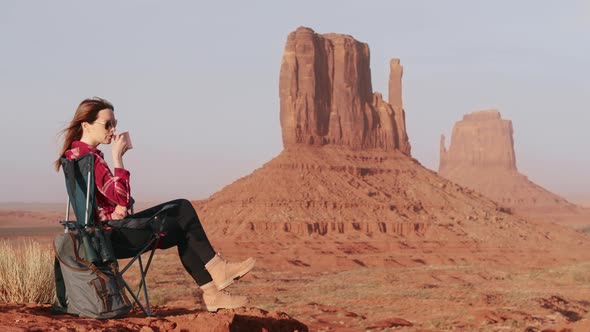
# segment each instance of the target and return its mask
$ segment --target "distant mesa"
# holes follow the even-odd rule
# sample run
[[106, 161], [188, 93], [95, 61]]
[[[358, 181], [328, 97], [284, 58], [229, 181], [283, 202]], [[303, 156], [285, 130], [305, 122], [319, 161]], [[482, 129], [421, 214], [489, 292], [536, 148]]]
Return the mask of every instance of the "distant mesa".
[[447, 152], [445, 145], [445, 138], [442, 134], [440, 148], [440, 162], [439, 173], [444, 176], [457, 168], [494, 169], [516, 171], [516, 164], [513, 140], [513, 129], [511, 121], [502, 119], [500, 113], [496, 110], [484, 110], [464, 115], [463, 120], [456, 123], [452, 133], [452, 144]]
[[513, 137], [513, 126], [510, 120], [502, 119], [499, 110], [483, 110], [464, 115], [463, 119], [454, 124], [452, 132], [451, 143], [447, 150], [444, 135], [441, 136], [439, 174], [461, 185], [475, 190], [494, 200], [503, 206], [511, 208], [526, 215], [548, 221], [558, 222], [573, 225], [590, 223], [588, 216], [583, 217], [582, 209], [553, 193], [532, 182], [524, 175], [517, 171]]
[[[499, 262], [506, 261], [504, 252], [497, 258], [497, 252], [481, 248], [504, 248], [508, 250], [533, 251], [537, 248], [565, 247], [585, 240], [585, 235], [566, 228], [550, 225], [539, 227], [505, 211], [495, 202], [472, 190], [460, 186], [425, 168], [411, 156], [402, 99], [402, 67], [398, 58], [390, 62], [389, 101], [384, 101], [380, 94], [372, 90], [369, 63], [369, 47], [350, 36], [339, 34], [318, 34], [309, 28], [301, 27], [288, 35], [281, 66], [279, 83], [280, 119], [284, 149], [280, 154], [250, 174], [237, 180], [205, 200], [194, 202], [210, 237], [245, 245], [255, 242], [273, 255], [264, 255], [264, 259], [275, 264], [295, 264], [304, 268], [336, 268], [366, 266], [415, 266], [423, 264], [474, 261]], [[515, 168], [510, 122], [496, 120], [500, 129], [507, 146], [494, 153], [502, 157], [502, 167], [508, 170]], [[493, 163], [494, 158], [484, 155], [473, 157], [467, 149], [460, 158], [472, 158], [475, 165]], [[556, 259], [571, 259], [568, 253], [544, 254], [548, 264]], [[500, 117], [493, 113], [483, 113], [483, 117]], [[551, 239], [545, 234], [552, 231]], [[279, 258], [289, 256], [290, 261]]]

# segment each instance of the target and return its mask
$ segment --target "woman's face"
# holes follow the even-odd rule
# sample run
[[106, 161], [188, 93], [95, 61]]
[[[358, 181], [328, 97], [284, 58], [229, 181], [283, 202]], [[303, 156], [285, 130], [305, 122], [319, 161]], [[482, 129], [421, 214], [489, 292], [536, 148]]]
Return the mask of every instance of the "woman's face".
[[84, 127], [86, 132], [90, 137], [93, 141], [99, 144], [110, 144], [116, 129], [117, 121], [115, 118], [113, 110], [109, 109], [104, 109], [99, 112], [95, 121], [91, 123], [87, 123], [86, 127]]

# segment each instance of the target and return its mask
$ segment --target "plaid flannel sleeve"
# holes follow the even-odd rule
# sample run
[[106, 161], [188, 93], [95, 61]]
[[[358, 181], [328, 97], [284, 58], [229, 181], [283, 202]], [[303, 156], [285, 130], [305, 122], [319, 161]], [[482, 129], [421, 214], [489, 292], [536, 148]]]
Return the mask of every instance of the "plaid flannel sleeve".
[[114, 168], [114, 176], [110, 170], [107, 163], [101, 158], [96, 158], [95, 163], [95, 184], [97, 189], [107, 198], [115, 204], [127, 207], [130, 205], [130, 172], [122, 168]]

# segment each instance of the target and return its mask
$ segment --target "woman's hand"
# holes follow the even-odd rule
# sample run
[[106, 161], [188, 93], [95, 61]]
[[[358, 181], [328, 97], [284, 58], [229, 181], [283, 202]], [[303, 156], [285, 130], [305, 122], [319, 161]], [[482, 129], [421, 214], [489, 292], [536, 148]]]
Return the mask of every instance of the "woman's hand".
[[124, 168], [122, 157], [127, 152], [128, 148], [128, 141], [126, 140], [124, 135], [119, 134], [113, 136], [112, 149], [113, 163], [115, 168]]
[[113, 137], [112, 150], [113, 157], [122, 157], [129, 149], [128, 143], [129, 143], [126, 138], [125, 135], [120, 134], [118, 135], [114, 135]]
[[111, 215], [111, 220], [118, 220], [123, 219], [128, 216], [128, 211], [127, 207], [118, 205], [116, 205], [115, 210]]

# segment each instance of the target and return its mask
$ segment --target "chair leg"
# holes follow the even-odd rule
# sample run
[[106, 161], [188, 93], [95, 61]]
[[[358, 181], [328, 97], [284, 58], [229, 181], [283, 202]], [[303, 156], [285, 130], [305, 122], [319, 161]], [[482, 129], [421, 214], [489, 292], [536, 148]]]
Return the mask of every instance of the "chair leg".
[[155, 242], [149, 257], [148, 262], [145, 269], [146, 273], [146, 275], [148, 271], [152, 261], [153, 255], [154, 257], [155, 252], [159, 245], [161, 240], [160, 236], [158, 236], [155, 238]]
[[136, 293], [138, 297], [139, 298], [141, 290], [145, 282], [144, 275], [145, 275], [144, 273], [143, 264], [141, 256], [138, 257], [138, 258], [140, 274], [140, 282]]
[[139, 259], [139, 264], [141, 276], [141, 280], [138, 291], [138, 296], [143, 284], [144, 295], [146, 304], [147, 314], [147, 317], [152, 316], [151, 311], [151, 306], [150, 306], [148, 293], [147, 286], [145, 279], [147, 272], [143, 270], [143, 265], [141, 257]]
[[[148, 244], [146, 244], [134, 258], [129, 262], [126, 265], [121, 271], [121, 275], [123, 275], [137, 259], [139, 262], [140, 274], [141, 278], [139, 286], [137, 293], [133, 292], [129, 286], [126, 281], [123, 281], [125, 287], [131, 295], [142, 311], [146, 316], [150, 317], [152, 316], [148, 293], [147, 286], [145, 279], [150, 265], [156, 249], [159, 243], [160, 237], [158, 236], [151, 239]], [[153, 245], [148, 262], [144, 271], [141, 255], [147, 251], [152, 245]], [[142, 287], [143, 287], [146, 305], [145, 308], [141, 303], [139, 299], [140, 292]]]
[[[145, 270], [145, 275], [147, 275], [150, 266], [156, 249], [158, 248], [160, 240], [161, 240], [160, 236], [156, 236], [155, 241], [155, 242], [151, 251], [150, 256], [147, 263], [144, 272]], [[142, 285], [145, 283], [141, 282], [138, 289], [137, 293], [139, 294], [140, 290], [141, 292]], [[140, 264], [142, 263], [140, 257]]]
[[139, 261], [140, 265], [140, 269], [144, 272], [142, 272], [142, 282], [138, 291], [141, 290], [141, 286], [143, 285], [144, 293], [146, 304], [148, 315], [148, 316], [152, 316], [151, 311], [151, 306], [149, 300], [148, 289], [147, 284], [145, 280], [145, 275], [146, 277], [153, 258], [153, 257], [157, 248], [158, 248], [160, 240], [160, 236], [156, 236], [147, 264], [144, 271], [142, 262], [141, 257]]
[[131, 289], [125, 280], [123, 280], [123, 283], [125, 287], [130, 294], [133, 298], [135, 302], [140, 308], [145, 315], [149, 317], [151, 316], [151, 311], [149, 314], [146, 310], [137, 297]]

